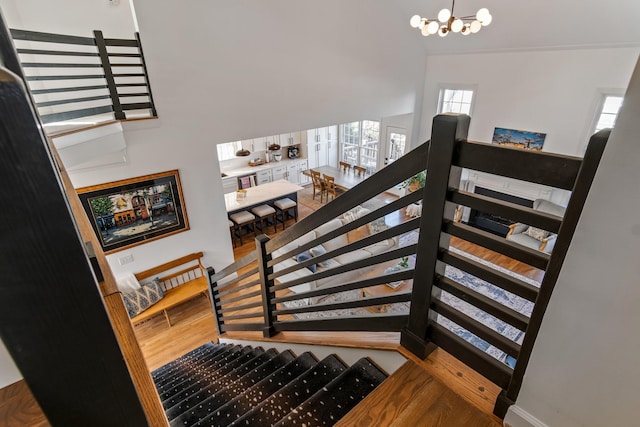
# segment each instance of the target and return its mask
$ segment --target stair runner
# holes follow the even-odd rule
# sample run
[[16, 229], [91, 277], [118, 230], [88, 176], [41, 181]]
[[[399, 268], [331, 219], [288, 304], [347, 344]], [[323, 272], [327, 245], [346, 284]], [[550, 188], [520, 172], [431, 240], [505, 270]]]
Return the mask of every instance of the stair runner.
[[332, 426], [386, 379], [388, 375], [367, 358], [360, 359], [349, 368], [337, 355], [330, 355], [320, 361], [311, 353], [306, 352], [296, 357], [289, 349], [279, 354], [275, 349], [264, 350], [260, 347], [207, 343], [152, 372], [153, 379], [172, 427], [185, 426], [249, 426], [253, 427], [272, 426]]

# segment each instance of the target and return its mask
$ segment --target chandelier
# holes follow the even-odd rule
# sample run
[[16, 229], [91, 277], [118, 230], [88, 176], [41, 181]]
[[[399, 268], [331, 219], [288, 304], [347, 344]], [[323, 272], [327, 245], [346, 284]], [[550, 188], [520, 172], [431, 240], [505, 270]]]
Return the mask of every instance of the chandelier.
[[477, 33], [484, 26], [488, 26], [492, 21], [492, 16], [487, 8], [482, 8], [474, 15], [459, 17], [453, 15], [455, 0], [453, 0], [451, 10], [444, 8], [438, 13], [437, 20], [433, 19], [424, 18], [419, 15], [414, 15], [410, 20], [410, 25], [421, 30], [422, 35], [427, 36], [437, 33], [440, 37], [445, 37], [451, 32], [467, 35], [471, 33]]

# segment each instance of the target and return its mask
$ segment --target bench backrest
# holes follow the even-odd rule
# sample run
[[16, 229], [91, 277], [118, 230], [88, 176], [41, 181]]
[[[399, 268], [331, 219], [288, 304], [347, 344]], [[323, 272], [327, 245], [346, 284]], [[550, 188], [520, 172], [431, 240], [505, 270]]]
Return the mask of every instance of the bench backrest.
[[147, 279], [158, 277], [165, 291], [176, 287], [195, 279], [205, 276], [205, 269], [202, 263], [203, 252], [199, 252], [190, 254], [135, 274], [135, 276], [141, 283]]

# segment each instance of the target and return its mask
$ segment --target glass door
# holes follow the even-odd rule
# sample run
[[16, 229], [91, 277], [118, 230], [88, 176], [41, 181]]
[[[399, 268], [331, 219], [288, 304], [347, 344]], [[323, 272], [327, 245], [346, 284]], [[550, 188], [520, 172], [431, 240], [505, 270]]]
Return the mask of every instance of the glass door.
[[[384, 166], [387, 166], [397, 160], [404, 155], [407, 149], [407, 139], [406, 130], [403, 128], [388, 126], [385, 131], [385, 151]], [[400, 196], [404, 195], [404, 190], [395, 186], [395, 187], [388, 189], [387, 192]]]

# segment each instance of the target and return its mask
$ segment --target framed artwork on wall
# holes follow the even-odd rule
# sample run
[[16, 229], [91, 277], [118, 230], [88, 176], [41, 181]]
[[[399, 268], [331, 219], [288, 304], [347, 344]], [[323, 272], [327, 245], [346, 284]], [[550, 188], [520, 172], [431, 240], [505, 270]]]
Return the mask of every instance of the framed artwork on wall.
[[500, 128], [495, 127], [492, 139], [492, 143], [518, 148], [541, 151], [546, 137], [546, 133]]
[[180, 182], [178, 170], [170, 171], [76, 189], [80, 200], [105, 254], [112, 253], [188, 230], [189, 225]]

